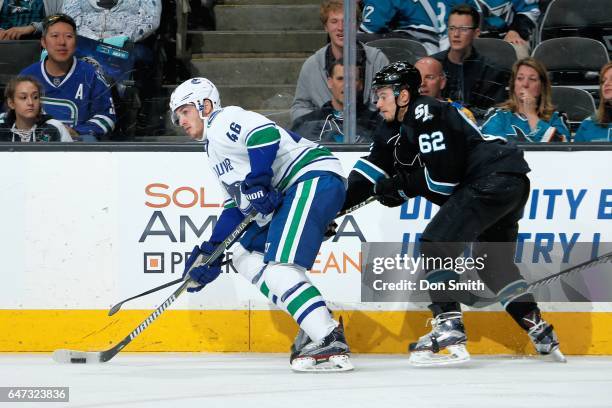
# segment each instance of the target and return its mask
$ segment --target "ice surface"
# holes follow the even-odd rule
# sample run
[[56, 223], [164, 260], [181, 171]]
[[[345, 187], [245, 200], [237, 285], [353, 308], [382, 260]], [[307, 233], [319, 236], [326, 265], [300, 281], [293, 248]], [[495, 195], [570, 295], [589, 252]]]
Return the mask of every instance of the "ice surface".
[[279, 354], [121, 353], [108, 363], [92, 365], [63, 365], [53, 362], [50, 354], [0, 354], [0, 386], [70, 386], [70, 402], [46, 404], [0, 403], [0, 407], [113, 407], [231, 408], [360, 407], [402, 407], [411, 408], [434, 407], [448, 408], [501, 407], [588, 408], [612, 407], [612, 357], [582, 357], [568, 356], [568, 364], [542, 361], [536, 358], [477, 357], [465, 365], [428, 368], [416, 368], [408, 365], [407, 355], [353, 355], [356, 371], [345, 373], [299, 374], [289, 371], [288, 356]]

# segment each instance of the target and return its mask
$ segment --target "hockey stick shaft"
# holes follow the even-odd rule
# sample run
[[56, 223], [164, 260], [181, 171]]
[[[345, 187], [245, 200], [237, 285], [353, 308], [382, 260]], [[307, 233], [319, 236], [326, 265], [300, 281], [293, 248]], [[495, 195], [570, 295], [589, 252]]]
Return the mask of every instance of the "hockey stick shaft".
[[491, 298], [479, 296], [476, 294], [470, 292], [471, 300], [467, 303], [470, 307], [479, 308], [485, 307], [496, 303], [505, 301], [531, 291], [539, 287], [547, 285], [571, 274], [581, 272], [596, 265], [608, 262], [612, 260], [612, 252], [607, 253], [564, 270], [544, 278], [537, 280], [522, 287], [520, 287], [508, 293], [501, 293], [498, 295]]
[[371, 196], [364, 201], [353, 206], [338, 213], [335, 218], [338, 218], [348, 214], [357, 210], [361, 208], [374, 201], [375, 201], [375, 197]]
[[[93, 352], [95, 358], [96, 356], [99, 362], [105, 362], [111, 359], [140, 334], [164, 312], [193, 282], [190, 278], [187, 278], [180, 287], [176, 290], [140, 324], [122, 340], [110, 349], [100, 352]], [[243, 220], [222, 243], [218, 245], [211, 255], [204, 260], [204, 256], [200, 256], [189, 270], [202, 265], [208, 264], [221, 256], [244, 231], [255, 217], [258, 213], [252, 212], [246, 216]], [[54, 359], [59, 362], [83, 363], [88, 362], [88, 357], [92, 359], [92, 352], [82, 352], [66, 350], [59, 350], [54, 353]]]
[[[122, 305], [127, 302], [169, 287], [179, 283], [183, 281], [183, 278], [178, 278], [178, 279], [171, 281], [156, 287], [148, 290], [140, 294], [133, 296], [122, 301], [112, 306], [108, 313], [109, 317], [113, 315], [118, 311], [119, 311]], [[349, 208], [339, 213], [336, 217], [337, 218], [341, 217], [357, 210], [374, 201], [375, 201], [375, 197], [370, 197], [364, 201]]]

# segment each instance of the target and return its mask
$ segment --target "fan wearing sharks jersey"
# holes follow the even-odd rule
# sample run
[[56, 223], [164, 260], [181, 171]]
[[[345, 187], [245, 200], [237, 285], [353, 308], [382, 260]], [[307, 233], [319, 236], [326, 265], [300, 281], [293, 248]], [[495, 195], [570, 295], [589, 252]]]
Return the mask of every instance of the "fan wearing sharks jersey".
[[519, 59], [529, 56], [530, 47], [529, 42], [531, 35], [537, 25], [540, 14], [539, 4], [539, 0], [475, 0], [479, 12], [482, 16], [481, 37], [487, 37], [500, 38], [510, 43], [514, 46], [516, 52]]
[[334, 321], [320, 292], [308, 279], [305, 272], [312, 267], [319, 250], [329, 223], [333, 220], [344, 202], [346, 183], [339, 160], [327, 149], [287, 131], [260, 114], [235, 106], [221, 107], [219, 93], [213, 83], [204, 78], [193, 78], [180, 85], [172, 94], [170, 104], [173, 122], [180, 125], [191, 138], [202, 141], [209, 165], [218, 179], [225, 194], [224, 208], [208, 241], [194, 248], [186, 264], [185, 272], [197, 285], [188, 290], [198, 291], [219, 276], [221, 259], [189, 270], [196, 257], [202, 254], [209, 255], [250, 212], [257, 212], [256, 222], [248, 227], [233, 252], [233, 263], [237, 270], [260, 290], [269, 300], [292, 316], [310, 340], [291, 354], [291, 368], [297, 371], [335, 370], [344, 371], [352, 369], [342, 324]]
[[[465, 3], [475, 6], [474, 0], [365, 0], [363, 4], [362, 21], [359, 28], [362, 32], [372, 34], [380, 34], [384, 37], [404, 36], [421, 42], [425, 47], [429, 55], [447, 49], [449, 45], [446, 24], [448, 14], [453, 7]], [[375, 38], [367, 36], [368, 40]]]
[[500, 106], [500, 108], [492, 112], [482, 126], [482, 132], [486, 135], [502, 136], [510, 140], [522, 142], [545, 142], [568, 141], [571, 133], [558, 112], [554, 111], [551, 94], [552, 94], [550, 81], [545, 67], [538, 61], [532, 58], [526, 58], [516, 62], [513, 67], [509, 87], [510, 98]]
[[[399, 126], [399, 134], [390, 138], [383, 138], [374, 143], [368, 156], [358, 161], [350, 175], [346, 206], [374, 195], [384, 206], [397, 207], [412, 197], [421, 196], [439, 205], [440, 209], [423, 231], [420, 245], [422, 258], [435, 260], [455, 258], [461, 254], [466, 243], [478, 243], [473, 246], [475, 255], [492, 249], [487, 243], [509, 243], [501, 249], [495, 245], [495, 255], [485, 261], [485, 268], [479, 271], [480, 278], [494, 293], [503, 293], [510, 288], [526, 284], [513, 260], [518, 226], [530, 189], [526, 173], [530, 171], [521, 151], [501, 137], [483, 135], [474, 124], [450, 104], [419, 94], [421, 79], [419, 71], [408, 63], [400, 62], [388, 65], [376, 75], [372, 85], [377, 95], [377, 108], [390, 126]], [[443, 290], [430, 290], [433, 331], [410, 345], [411, 363], [418, 365], [460, 363], [470, 359], [465, 344], [467, 340], [458, 301], [461, 295]], [[539, 308], [529, 292], [509, 299], [504, 305], [511, 316], [529, 335], [540, 354], [558, 354], [558, 341], [550, 325], [541, 319]], [[425, 278], [431, 283], [446, 283], [459, 278], [454, 270], [432, 268], [425, 271]], [[451, 354], [438, 354], [445, 349]]]

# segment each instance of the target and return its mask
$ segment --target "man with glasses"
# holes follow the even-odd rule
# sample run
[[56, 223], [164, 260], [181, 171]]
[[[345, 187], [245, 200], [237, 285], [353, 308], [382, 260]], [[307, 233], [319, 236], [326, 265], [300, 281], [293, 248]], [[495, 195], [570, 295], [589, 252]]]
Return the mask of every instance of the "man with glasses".
[[508, 74], [495, 67], [492, 63], [478, 53], [473, 46], [473, 40], [479, 36], [480, 15], [475, 9], [467, 5], [460, 5], [451, 10], [448, 21], [448, 28], [450, 47], [447, 51], [438, 53], [432, 56], [441, 62], [447, 77], [447, 84], [441, 95], [461, 103], [469, 108], [475, 115], [478, 120], [482, 119], [490, 107], [505, 100], [505, 86], [508, 81]]
[[44, 85], [45, 95], [42, 99], [45, 112], [64, 123], [69, 129], [73, 139], [86, 142], [95, 142], [100, 138], [108, 136], [114, 128], [116, 119], [110, 88], [102, 76], [93, 65], [75, 58], [76, 44], [76, 24], [72, 18], [64, 14], [56, 14], [45, 19], [43, 23], [43, 34], [41, 40], [41, 44], [48, 54], [41, 62], [36, 62], [22, 71], [21, 75], [32, 75]]

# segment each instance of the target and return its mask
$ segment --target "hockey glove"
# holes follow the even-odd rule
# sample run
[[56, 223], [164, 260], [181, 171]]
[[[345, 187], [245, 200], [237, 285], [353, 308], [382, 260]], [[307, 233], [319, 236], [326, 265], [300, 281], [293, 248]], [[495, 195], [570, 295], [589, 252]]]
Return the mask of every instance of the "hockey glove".
[[392, 177], [380, 179], [374, 186], [373, 197], [383, 205], [389, 207], [396, 207], [401, 205], [407, 200], [400, 195], [401, 189], [401, 183], [399, 177], [396, 175]]
[[271, 178], [265, 174], [264, 176], [252, 177], [247, 176], [247, 177], [241, 184], [241, 191], [249, 201], [254, 209], [261, 214], [266, 215], [273, 213], [282, 202], [282, 194], [271, 186]]
[[198, 286], [190, 287], [186, 290], [191, 293], [200, 291], [205, 286], [217, 278], [221, 272], [221, 266], [224, 255], [219, 256], [218, 258], [208, 265], [203, 265], [193, 268], [190, 272], [190, 269], [197, 259], [199, 255], [203, 255], [205, 259], [213, 253], [216, 247], [213, 243], [205, 242], [200, 246], [195, 246], [185, 264], [183, 275], [184, 280], [188, 272], [191, 279], [198, 284]]
[[332, 237], [336, 235], [337, 233], [338, 224], [334, 221], [332, 221], [327, 227], [327, 229], [324, 234], [324, 238], [327, 239]]

